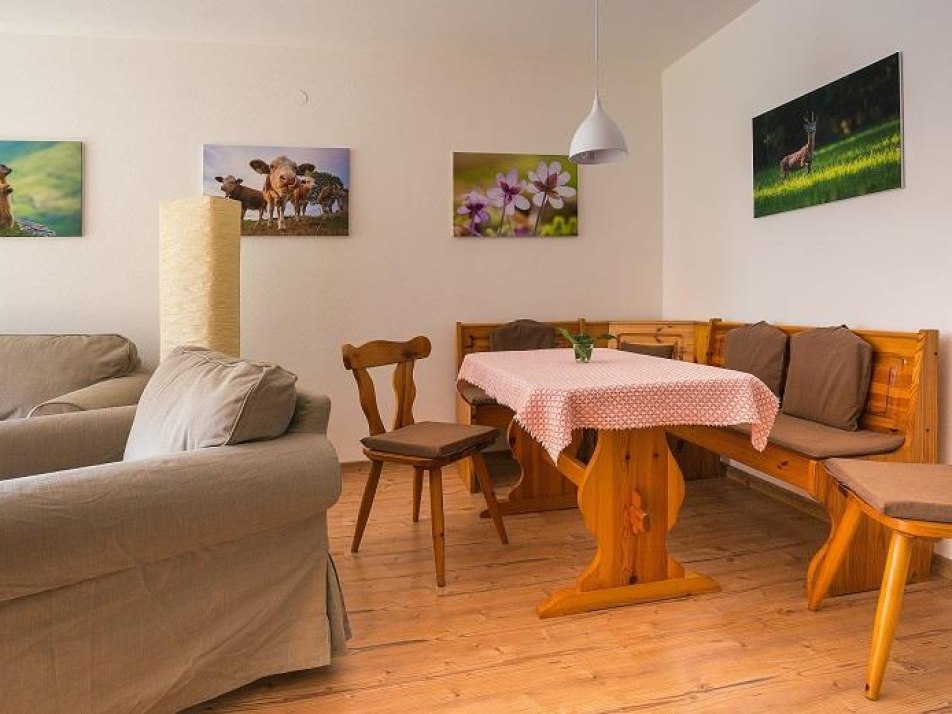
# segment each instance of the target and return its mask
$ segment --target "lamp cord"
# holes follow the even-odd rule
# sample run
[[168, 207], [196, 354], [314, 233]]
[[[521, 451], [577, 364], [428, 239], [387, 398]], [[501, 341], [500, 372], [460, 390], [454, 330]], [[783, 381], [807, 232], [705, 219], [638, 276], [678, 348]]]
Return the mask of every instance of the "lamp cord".
[[595, 86], [596, 98], [599, 94], [600, 84], [600, 50], [599, 46], [600, 12], [600, 0], [595, 0]]

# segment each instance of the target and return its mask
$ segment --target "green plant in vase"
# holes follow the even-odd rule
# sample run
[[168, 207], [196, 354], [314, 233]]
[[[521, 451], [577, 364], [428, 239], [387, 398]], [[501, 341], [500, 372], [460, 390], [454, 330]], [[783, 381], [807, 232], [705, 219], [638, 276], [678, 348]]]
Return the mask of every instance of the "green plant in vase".
[[591, 359], [596, 340], [601, 339], [616, 339], [615, 336], [609, 333], [603, 333], [594, 338], [585, 333], [573, 334], [563, 328], [559, 327], [558, 330], [562, 335], [573, 347], [576, 361], [586, 363], [590, 361]]

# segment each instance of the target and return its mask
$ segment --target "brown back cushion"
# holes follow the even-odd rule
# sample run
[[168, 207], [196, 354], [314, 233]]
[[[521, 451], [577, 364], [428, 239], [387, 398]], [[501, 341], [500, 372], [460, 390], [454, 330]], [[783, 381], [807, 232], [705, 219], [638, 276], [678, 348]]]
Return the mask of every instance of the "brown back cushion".
[[846, 430], [856, 430], [866, 401], [871, 377], [873, 352], [871, 346], [844, 326], [813, 329], [796, 334], [790, 339], [790, 359], [782, 408], [783, 413]]
[[490, 350], [495, 351], [516, 351], [536, 349], [546, 349], [555, 347], [555, 331], [550, 325], [527, 319], [519, 319], [494, 329], [490, 334]]
[[619, 342], [618, 348], [623, 351], [639, 354], [669, 359], [673, 358], [674, 348], [674, 344], [651, 344], [627, 342]]
[[725, 354], [723, 366], [728, 369], [745, 372], [756, 376], [776, 395], [780, 395], [786, 361], [788, 337], [783, 331], [762, 321], [755, 324], [746, 325], [729, 331], [725, 339]]
[[139, 360], [135, 345], [123, 336], [111, 334], [85, 335], [0, 335], [0, 420], [25, 417], [37, 404], [109, 378], [127, 374], [138, 368]]

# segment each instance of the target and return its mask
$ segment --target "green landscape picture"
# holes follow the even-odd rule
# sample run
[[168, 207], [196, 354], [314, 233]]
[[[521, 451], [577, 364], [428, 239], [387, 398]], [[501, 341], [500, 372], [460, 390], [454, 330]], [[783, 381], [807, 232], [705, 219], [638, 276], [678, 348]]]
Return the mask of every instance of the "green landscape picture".
[[761, 115], [753, 119], [753, 170], [754, 216], [758, 217], [895, 188], [902, 187], [901, 76], [900, 55], [896, 53]]
[[81, 142], [31, 141], [0, 141], [0, 237], [74, 237], [82, 235], [82, 190], [83, 178]]

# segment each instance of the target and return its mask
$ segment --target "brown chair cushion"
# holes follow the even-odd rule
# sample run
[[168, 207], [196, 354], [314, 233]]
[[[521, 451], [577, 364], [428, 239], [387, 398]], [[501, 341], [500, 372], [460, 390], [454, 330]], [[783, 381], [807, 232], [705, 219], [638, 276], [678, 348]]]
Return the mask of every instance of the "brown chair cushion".
[[361, 440], [365, 447], [377, 451], [407, 456], [435, 459], [450, 457], [473, 446], [486, 446], [493, 443], [498, 433], [494, 427], [436, 422], [420, 422], [387, 433], [366, 437]]
[[620, 342], [617, 349], [632, 353], [669, 359], [673, 359], [674, 349], [674, 344], [652, 344], [628, 342]]
[[466, 402], [472, 406], [487, 406], [499, 404], [496, 400], [488, 395], [484, 390], [474, 385], [467, 383], [463, 383], [459, 390], [462, 397]]
[[952, 464], [918, 464], [831, 459], [825, 462], [826, 469], [830, 474], [862, 500], [880, 512], [894, 518], [948, 523], [952, 522]]
[[783, 331], [762, 321], [755, 324], [746, 325], [729, 331], [725, 339], [725, 353], [723, 366], [728, 369], [749, 373], [761, 380], [776, 395], [780, 396], [786, 362], [788, 337]]
[[[782, 414], [778, 414], [769, 437], [769, 443], [803, 454], [813, 459], [824, 459], [834, 457], [855, 457], [886, 453], [896, 450], [904, 443], [904, 436], [897, 434], [890, 434], [866, 430], [848, 431]], [[736, 425], [728, 428], [749, 435], [750, 425]]]
[[844, 326], [808, 330], [794, 335], [790, 341], [790, 359], [782, 407], [783, 413], [846, 430], [856, 430], [866, 401], [871, 377], [873, 351], [871, 346]]
[[490, 350], [495, 351], [518, 351], [536, 349], [546, 349], [555, 347], [555, 330], [550, 325], [527, 319], [519, 319], [496, 328], [490, 332]]

